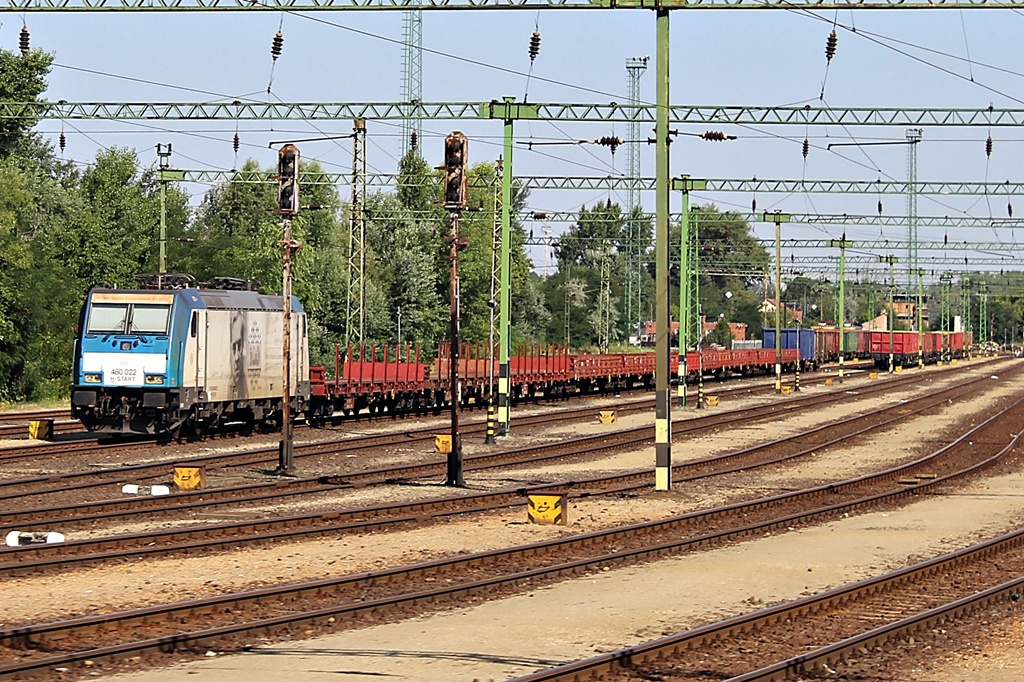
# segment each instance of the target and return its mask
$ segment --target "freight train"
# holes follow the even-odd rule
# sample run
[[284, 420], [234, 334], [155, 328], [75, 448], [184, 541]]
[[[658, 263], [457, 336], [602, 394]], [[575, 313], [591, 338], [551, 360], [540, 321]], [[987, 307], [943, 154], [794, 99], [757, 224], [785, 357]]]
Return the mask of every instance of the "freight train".
[[973, 344], [973, 334], [969, 332], [941, 332], [933, 331], [920, 334], [915, 331], [892, 331], [871, 331], [870, 336], [870, 356], [878, 367], [883, 369], [888, 368], [890, 360], [890, 340], [894, 366], [902, 366], [915, 365], [921, 360], [927, 364], [945, 360], [964, 358]]
[[[200, 433], [229, 420], [269, 426], [279, 425], [283, 407], [283, 298], [248, 290], [189, 287], [176, 289], [91, 289], [81, 312], [74, 356], [71, 413], [90, 431], [123, 434], [163, 434]], [[294, 392], [292, 407], [298, 412], [306, 411], [311, 395], [306, 316], [297, 298], [292, 297], [290, 379]], [[217, 284], [224, 286], [238, 285], [241, 280], [221, 280]]]
[[[252, 282], [222, 278], [197, 287], [191, 278], [164, 275], [138, 289], [92, 288], [83, 304], [75, 347], [71, 399], [72, 415], [90, 431], [111, 434], [152, 434], [173, 436], [200, 434], [231, 421], [264, 428], [279, 428], [283, 411], [283, 298], [253, 291]], [[425, 358], [412, 345], [336, 348], [333, 379], [328, 379], [325, 366], [309, 366], [307, 317], [297, 297], [291, 303], [289, 383], [292, 388], [290, 410], [314, 423], [334, 413], [423, 413], [440, 409], [453, 399], [449, 378], [449, 351], [442, 345], [435, 357]], [[534, 398], [558, 399], [570, 395], [654, 387], [655, 359], [652, 353], [596, 354], [571, 352], [558, 346], [520, 346], [510, 360], [510, 397], [513, 402]], [[695, 381], [698, 374], [720, 376], [772, 373], [775, 361], [774, 348], [690, 351], [686, 356], [686, 381]], [[459, 352], [460, 403], [470, 406], [488, 403], [498, 365], [480, 345], [465, 344]], [[800, 348], [783, 349], [783, 371], [791, 371], [802, 361]], [[672, 353], [671, 376], [678, 377], [679, 356]]]
[[[965, 357], [972, 344], [973, 336], [970, 332], [949, 332], [927, 331], [922, 334], [916, 331], [892, 331], [894, 365], [905, 366], [919, 363], [919, 347], [924, 348], [920, 356], [927, 365], [941, 360]], [[840, 355], [839, 332], [837, 327], [783, 328], [780, 335], [782, 349], [798, 349], [800, 353], [800, 364], [802, 369], [815, 369], [823, 364], [837, 361]], [[871, 358], [879, 368], [888, 368], [890, 331], [844, 330], [844, 341], [842, 354], [845, 359], [858, 358]], [[775, 348], [775, 329], [763, 329], [763, 348]]]

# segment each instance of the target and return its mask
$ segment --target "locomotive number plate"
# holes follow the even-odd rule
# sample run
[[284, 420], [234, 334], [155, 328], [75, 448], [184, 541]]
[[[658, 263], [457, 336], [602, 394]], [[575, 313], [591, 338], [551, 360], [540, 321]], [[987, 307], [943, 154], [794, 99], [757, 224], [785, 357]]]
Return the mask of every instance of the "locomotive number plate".
[[112, 367], [107, 372], [106, 379], [106, 383], [116, 385], [140, 385], [142, 377], [138, 368], [128, 367]]

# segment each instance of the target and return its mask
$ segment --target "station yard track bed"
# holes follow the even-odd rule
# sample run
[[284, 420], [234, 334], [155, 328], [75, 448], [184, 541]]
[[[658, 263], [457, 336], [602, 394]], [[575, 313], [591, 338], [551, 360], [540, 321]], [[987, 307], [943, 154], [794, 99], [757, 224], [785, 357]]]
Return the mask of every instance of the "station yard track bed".
[[[88, 502], [89, 490], [105, 489], [113, 484], [165, 482], [174, 466], [203, 466], [208, 470], [249, 468], [266, 471], [278, 463], [277, 445], [239, 451], [223, 452], [195, 457], [177, 457], [117, 466], [0, 480], [0, 505], [7, 507], [41, 503], [44, 496], [55, 495]], [[330, 477], [318, 476], [303, 484], [322, 486], [326, 483], [337, 485], [342, 479], [355, 486], [360, 477], [377, 483], [382, 479], [378, 470], [363, 475], [356, 471], [336, 472], [336, 459], [340, 459], [348, 470], [354, 465], [344, 459], [349, 454], [415, 445], [428, 446], [444, 428], [435, 425], [415, 429], [300, 444], [296, 444], [294, 452], [296, 460], [316, 460], [321, 468], [331, 472]], [[591, 406], [517, 417], [516, 431], [577, 419], [594, 419], [598, 408]], [[854, 389], [857, 395], [868, 395], [916, 383], [922, 375], [906, 375], [901, 378], [882, 381]], [[429, 461], [406, 469], [395, 468], [386, 478], [397, 480], [436, 474], [438, 464]], [[621, 414], [654, 410], [654, 399], [644, 399], [621, 404], [615, 411]], [[832, 400], [819, 395], [780, 401], [778, 409], [791, 409], [811, 399], [820, 403]], [[462, 434], [484, 434], [487, 422], [464, 422], [461, 429]], [[768, 385], [734, 389], [748, 395], [773, 391]], [[763, 406], [727, 412], [739, 419], [755, 410], [773, 409]], [[731, 419], [731, 417], [709, 416], [704, 419]], [[943, 374], [928, 374], [924, 380], [935, 378]], [[32, 499], [28, 504], [15, 501]]]
[[[111, 467], [107, 467], [13, 479], [0, 480], [0, 503], [10, 504], [12, 500], [29, 496], [66, 492], [126, 482], [166, 481], [174, 466], [204, 466], [208, 472], [220, 469], [256, 468], [261, 467], [272, 469], [278, 462], [278, 447], [274, 445], [191, 457], [183, 456]], [[407, 447], [412, 444], [432, 444], [436, 434], [445, 432], [445, 424], [411, 429], [295, 444], [294, 455], [296, 459], [345, 455], [357, 452], [378, 450], [389, 447]], [[518, 417], [517, 428], [530, 428], [577, 419], [592, 419], [596, 417], [597, 407], [584, 407]], [[652, 398], [622, 404], [617, 410], [621, 413], [651, 410], [654, 404]], [[485, 421], [463, 422], [461, 432], [465, 434], [483, 434], [486, 429]]]
[[[73, 667], [92, 661], [91, 672], [115, 667], [119, 661], [142, 666], [142, 656], [153, 656], [156, 662], [165, 662], [168, 653], [240, 650], [263, 638], [302, 637], [348, 625], [363, 625], [499, 596], [612, 566], [628, 565], [834, 519], [847, 514], [902, 505], [924, 490], [935, 490], [966, 478], [1003, 459], [1019, 441], [1018, 426], [1024, 418], [1024, 401], [1019, 399], [934, 452], [912, 462], [848, 480], [669, 518], [513, 547], [451, 557], [380, 570], [51, 623], [0, 630], [0, 676], [49, 675], [55, 667]], [[916, 486], [901, 482], [914, 475]]]
[[[70, 410], [64, 408], [0, 412], [0, 439], [24, 439], [29, 437], [28, 421], [33, 420], [50, 419], [54, 420], [54, 432], [59, 433], [77, 433], [85, 431], [80, 422], [71, 420]], [[407, 412], [389, 413], [340, 415], [330, 418], [333, 424], [353, 424], [369, 420], [390, 419], [404, 419], [416, 414]], [[735, 375], [723, 378], [717, 378], [707, 384], [715, 386], [714, 393], [746, 390], [745, 386], [722, 388], [720, 382], [744, 378]], [[847, 375], [854, 375], [862, 371], [864, 366], [871, 363], [867, 361], [852, 360], [845, 364]], [[541, 396], [528, 399], [524, 402], [540, 403], [551, 401]], [[568, 397], [574, 400], [592, 398], [595, 394], [579, 394]], [[838, 366], [835, 362], [821, 367], [827, 370]], [[466, 410], [479, 409], [479, 404], [462, 408]], [[622, 389], [631, 393], [642, 388]], [[48, 446], [33, 445], [28, 447], [36, 448]], [[71, 452], [83, 446], [76, 446]], [[153, 439], [144, 439], [149, 443]], [[95, 440], [90, 445], [96, 445]]]
[[[651, 484], [651, 472], [646, 470], [611, 476], [414, 502], [270, 517], [250, 511], [259, 519], [119, 535], [52, 545], [0, 550], [0, 573], [65, 568], [67, 558], [76, 555], [88, 563], [143, 554], [159, 554], [183, 549], [205, 551], [254, 542], [267, 542], [305, 535], [386, 527], [448, 515], [518, 505], [526, 493], [553, 489], [576, 496], [632, 493]], [[149, 520], [230, 505], [237, 514], [238, 504], [263, 502], [356, 486], [355, 482], [322, 477], [285, 482], [258, 484], [169, 496], [136, 498], [52, 508], [38, 508], [0, 513], [0, 534], [9, 530], [48, 530], [103, 525], [140, 516]], [[678, 483], [785, 462], [904, 420], [909, 413], [922, 413], [972, 393], [983, 379], [977, 379], [881, 409], [836, 421], [772, 442], [677, 465], [673, 472]], [[468, 471], [600, 453], [650, 445], [653, 428], [642, 428], [467, 458], [464, 468]], [[408, 474], [409, 468], [389, 468], [365, 473], [357, 485], [372, 485], [398, 480], [397, 472]], [[721, 427], [720, 421], [682, 420], [679, 431], [695, 435]], [[426, 473], [443, 474], [445, 463], [440, 462]], [[736, 415], [725, 414], [708, 417], [736, 419]], [[750, 422], [755, 419], [748, 414], [743, 421]]]
[[[611, 682], [638, 682], [663, 679], [702, 682], [763, 682], [786, 679], [909, 679], [891, 668], [911, 669], [916, 661], [935, 658], [937, 649], [927, 644], [956, 622], [983, 610], [987, 621], [1019, 615], [1024, 605], [1018, 603], [1024, 588], [1024, 528], [1002, 536], [889, 573], [645, 643], [517, 678], [514, 682], [581, 682], [588, 680]], [[882, 654], [900, 652], [898, 662]]]

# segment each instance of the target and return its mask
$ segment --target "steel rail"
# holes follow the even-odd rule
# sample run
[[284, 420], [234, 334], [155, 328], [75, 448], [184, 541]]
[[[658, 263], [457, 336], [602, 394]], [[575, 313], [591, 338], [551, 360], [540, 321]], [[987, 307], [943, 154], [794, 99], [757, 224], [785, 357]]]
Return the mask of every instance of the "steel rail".
[[[600, 679], [603, 673], [635, 668], [654, 661], [662, 661], [680, 652], [694, 649], [727, 636], [778, 623], [791, 623], [798, 617], [834, 605], [848, 602], [860, 595], [875, 593], [968, 560], [988, 560], [999, 550], [1024, 548], [1024, 528], [993, 539], [894, 571], [793, 601], [734, 617], [631, 647], [515, 678], [514, 682], [577, 682]], [[944, 618], [951, 618], [1009, 596], [1009, 592], [1024, 584], [1024, 578], [1019, 578], [971, 596], [864, 633], [748, 673], [730, 678], [730, 682], [749, 682], [787, 679], [794, 674], [815, 672], [821, 664], [831, 664], [865, 646], [872, 647], [887, 641], [896, 635], [919, 631]], [[973, 468], [981, 468], [1002, 457], [1018, 444], [1023, 433], [1017, 433], [1009, 443], [991, 457], [976, 464]], [[966, 470], [926, 484], [936, 486], [965, 475]], [[990, 423], [1021, 403], [1015, 405], [986, 421]], [[981, 429], [980, 425], [960, 439]]]
[[[0, 502], [9, 502], [15, 499], [112, 485], [112, 480], [119, 483], [151, 480], [158, 477], [164, 481], [174, 466], [204, 466], [211, 470], [273, 464], [277, 458], [277, 449], [273, 446], [262, 446], [254, 449], [193, 457], [168, 459], [106, 468], [1, 480], [0, 491]], [[306, 442], [296, 446], [295, 457], [329, 456], [432, 440], [438, 429], [435, 425], [412, 429], [331, 440]], [[592, 417], [599, 408], [588, 406], [554, 414], [550, 413], [522, 416], [519, 421], [525, 427], [539, 426], [550, 422], [583, 417]], [[623, 412], [649, 410], [653, 403], [649, 398], [618, 408]], [[486, 429], [486, 421], [466, 421], [462, 430], [467, 433], [480, 433]], [[209, 489], [180, 495], [209, 494]], [[25, 486], [46, 485], [51, 487], [40, 490]], [[68, 483], [96, 477], [100, 480], [87, 480], [81, 483]], [[289, 479], [295, 481], [323, 479], [319, 476], [311, 479]], [[280, 480], [265, 485], [281, 484]]]
[[[275, 463], [277, 456], [276, 448], [268, 446], [251, 450], [192, 458], [181, 458], [83, 471], [0, 480], [0, 502], [37, 495], [98, 487], [110, 484], [109, 478], [113, 477], [119, 482], [137, 482], [165, 476], [173, 466], [214, 466], [222, 457], [230, 467], [232, 459], [261, 454], [263, 458], [237, 460], [236, 467]], [[396, 444], [390, 440], [399, 437], [394, 434], [380, 434], [316, 443], [302, 444], [296, 451], [297, 456], [306, 456], [304, 448], [327, 447], [336, 444], [343, 444], [334, 454], [345, 452], [344, 447], [365, 449]], [[519, 419], [522, 425], [530, 426], [577, 416], [591, 416], [596, 407], [590, 406], [567, 412], [563, 410], [556, 415], [527, 415]], [[402, 432], [401, 443], [406, 444], [419, 433], [428, 439], [433, 437], [437, 427], [429, 426]], [[760, 392], [768, 387], [753, 388], [743, 385], [716, 391], [723, 394], [750, 392]], [[486, 428], [485, 422], [466, 421], [463, 430], [469, 433], [483, 432]], [[620, 411], [649, 408], [653, 401], [645, 400], [632, 407], [619, 408]], [[17, 490], [10, 492], [3, 491], [34, 485], [51, 486], [42, 490]], [[98, 476], [101, 480], [74, 484], [68, 482]], [[325, 453], [309, 451], [311, 455], [321, 455]]]
[[[110, 514], [121, 515], [124, 508], [133, 508], [145, 513], [182, 507], [194, 499], [203, 499], [206, 506], [216, 506], [218, 497], [227, 496], [232, 504], [240, 502], [234, 494], [266, 490], [270, 493], [251, 495], [252, 500], [306, 494], [317, 489], [375, 485], [436, 475], [441, 462], [429, 462], [308, 477], [302, 477], [177, 493], [173, 495], [83, 502], [66, 506], [13, 509], [0, 513], [0, 529], [67, 519], [83, 522], [95, 521]], [[779, 409], [791, 409], [796, 406], [814, 405], [829, 401], [818, 394], [784, 400], [781, 408], [774, 404], [754, 406], [677, 420], [677, 434], [776, 416]], [[109, 480], [89, 481], [69, 485], [67, 481], [88, 474], [77, 472], [58, 477], [37, 477], [0, 483], [0, 488], [40, 482], [60, 484], [59, 488], [40, 491], [33, 489], [0, 494], [0, 502], [111, 485]], [[537, 446], [469, 456], [465, 466], [480, 469], [490, 466], [513, 466], [518, 461], [525, 463], [547, 458], [547, 446]], [[614, 432], [590, 438], [590, 447], [598, 448], [608, 444], [607, 439], [624, 437], [641, 444], [649, 434], [649, 427], [638, 427], [631, 430]], [[344, 440], [325, 443], [332, 451], [312, 453], [328, 457], [363, 449], [381, 447], [377, 440], [357, 443]], [[901, 379], [891, 379], [863, 387], [858, 395], [868, 395], [916, 383], [918, 375], [908, 375]], [[428, 428], [399, 434], [400, 442], [386, 441], [384, 445], [402, 444], [427, 441], [434, 437], [436, 429]], [[553, 415], [538, 415], [522, 418], [522, 425], [532, 427], [555, 421], [562, 422], [578, 414], [561, 412]], [[646, 400], [617, 411], [621, 412], [642, 411], [650, 408], [654, 401]], [[750, 394], [773, 391], [772, 385], [757, 388], [735, 389]], [[138, 475], [138, 465], [129, 465], [133, 481], [142, 480]], [[158, 475], [166, 477], [168, 464], [162, 464], [156, 470]], [[593, 412], [583, 408], [581, 416], [591, 416]], [[176, 460], [179, 465], [194, 463], [187, 460]], [[114, 473], [123, 473], [123, 469], [114, 469]]]
[[[811, 501], [834, 496], [839, 488], [862, 487], [867, 480], [886, 480], [936, 459], [1003, 418], [1020, 419], [1021, 399], [924, 458], [869, 476], [703, 512], [511, 548], [495, 550], [337, 578], [330, 578], [278, 588], [269, 588], [117, 613], [0, 631], [0, 644], [12, 648], [54, 647], [77, 632], [93, 637], [116, 629], [129, 636], [142, 624], [149, 633], [160, 618], [180, 619], [202, 615], [205, 625], [225, 609], [245, 621], [83, 650], [29, 658], [0, 666], [0, 676], [46, 672], [53, 667], [147, 652], [157, 653], [224, 645], [233, 638], [260, 632], [279, 632], [300, 626], [331, 626], [336, 618], [362, 618], [398, 607], [419, 608], [445, 598], [494, 595], [495, 591], [615, 565], [663, 557], [687, 548], [788, 527], [796, 523], [835, 517], [839, 512], [864, 510], [883, 503], [894, 504], [916, 493], [905, 488], [883, 492], [780, 517], [774, 517], [736, 528], [628, 549], [621, 548], [621, 541], [638, 533], [648, 538], [656, 529], [666, 531], [687, 525], [693, 518], [724, 514], [732, 518], [786, 499], [804, 498]], [[490, 561], [507, 561], [513, 557], [549, 557], [552, 550], [574, 548], [584, 551], [584, 557], [553, 563], [545, 567], [496, 575], [442, 588], [376, 596], [370, 586], [382, 587], [403, 581], [442, 582], [454, 576], [476, 573]], [[356, 601], [251, 620], [238, 613], [245, 604], [267, 599], [290, 602], [306, 596], [321, 600], [341, 589], [361, 596]], [[997, 453], [944, 476], [920, 484], [920, 488], [936, 486], [965, 476], [998, 460], [1009, 448], [1005, 447]], [[602, 540], [620, 543], [609, 553], [595, 555], [592, 548]], [[983, 448], [974, 446], [969, 452], [976, 455]], [[977, 445], [988, 445], [979, 437]]]
[[[0, 550], [0, 574], [16, 575], [55, 568], [66, 569], [70, 558], [93, 565], [100, 561], [185, 551], [206, 551], [301, 537], [315, 534], [373, 530], [450, 515], [521, 505], [524, 495], [545, 491], [559, 490], [575, 497], [628, 493], [649, 486], [653, 475], [649, 469], [622, 474], [571, 481], [519, 487], [515, 489], [463, 496], [294, 515], [196, 527], [171, 529], [74, 541], [67, 543]], [[922, 412], [964, 395], [986, 378], [979, 378], [919, 398], [809, 429], [797, 434], [720, 455], [684, 462], [674, 466], [674, 480], [681, 483], [779, 464], [801, 457], [904, 420], [908, 409]], [[773, 448], [794, 443], [818, 434], [829, 434], [826, 440], [812, 443], [795, 452], [779, 456], [770, 455]], [[619, 451], [632, 445], [650, 445], [650, 434], [645, 434], [643, 439], [600, 443], [600, 452]], [[521, 449], [529, 457], [512, 464], [550, 460], [551, 445]], [[568, 455], [594, 454], [590, 439], [577, 439], [584, 444]], [[869, 425], [841, 435], [831, 433], [866, 420]], [[481, 464], [469, 461], [467, 470], [479, 470], [501, 465], [496, 463]], [[696, 434], [720, 425], [694, 426], [683, 431]], [[140, 508], [132, 513], [152, 515], [152, 511]], [[747, 461], [759, 453], [764, 453], [759, 461]], [[751, 417], [735, 420], [750, 424]], [[26, 517], [30, 518], [34, 510], [25, 510]], [[28, 530], [40, 530], [37, 523]]]

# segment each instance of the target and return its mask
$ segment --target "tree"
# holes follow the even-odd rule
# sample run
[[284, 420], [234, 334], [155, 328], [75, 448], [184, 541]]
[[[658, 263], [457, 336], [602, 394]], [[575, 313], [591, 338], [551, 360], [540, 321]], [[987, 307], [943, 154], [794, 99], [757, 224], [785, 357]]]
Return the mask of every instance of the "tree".
[[[701, 309], [710, 320], [723, 314], [730, 318], [727, 322], [744, 322], [752, 338], [760, 337], [762, 325], [761, 304], [766, 297], [774, 297], [763, 290], [763, 273], [767, 273], [770, 260], [767, 252], [753, 236], [749, 226], [741, 216], [734, 212], [720, 212], [713, 204], [691, 208], [690, 223], [691, 234], [696, 233], [699, 246], [697, 263], [690, 263], [690, 268], [697, 267], [699, 275], [698, 283]], [[672, 301], [678, 301], [679, 273], [676, 269], [670, 278], [673, 290], [670, 294]], [[671, 225], [672, 243], [679, 245], [680, 225]]]
[[734, 336], [728, 323], [724, 317], [719, 317], [716, 326], [705, 338], [705, 344], [715, 344], [729, 349]]
[[[184, 262], [187, 271], [202, 281], [218, 276], [256, 279], [269, 288], [280, 289], [275, 283], [280, 281], [281, 234], [278, 217], [271, 211], [276, 205], [276, 189], [273, 185], [241, 182], [237, 176], [207, 193], [197, 210], [195, 219], [187, 231], [187, 236], [193, 239]], [[261, 169], [255, 160], [246, 160], [241, 172], [255, 173]], [[304, 236], [301, 229], [293, 229], [294, 237], [301, 241]]]
[[[47, 88], [46, 78], [49, 73], [54, 56], [39, 49], [30, 50], [27, 54], [22, 54], [0, 49], [0, 101], [29, 103], [39, 101], [39, 97]], [[27, 115], [19, 118], [7, 118], [0, 120], [0, 157], [4, 157], [21, 148], [26, 139], [32, 137], [30, 132], [38, 120], [37, 116]]]
[[598, 203], [592, 208], [581, 207], [576, 223], [561, 238], [555, 248], [560, 270], [568, 265], [599, 268], [602, 255], [617, 249], [623, 243], [625, 236], [624, 230], [625, 222], [620, 206], [609, 199], [606, 204]]

